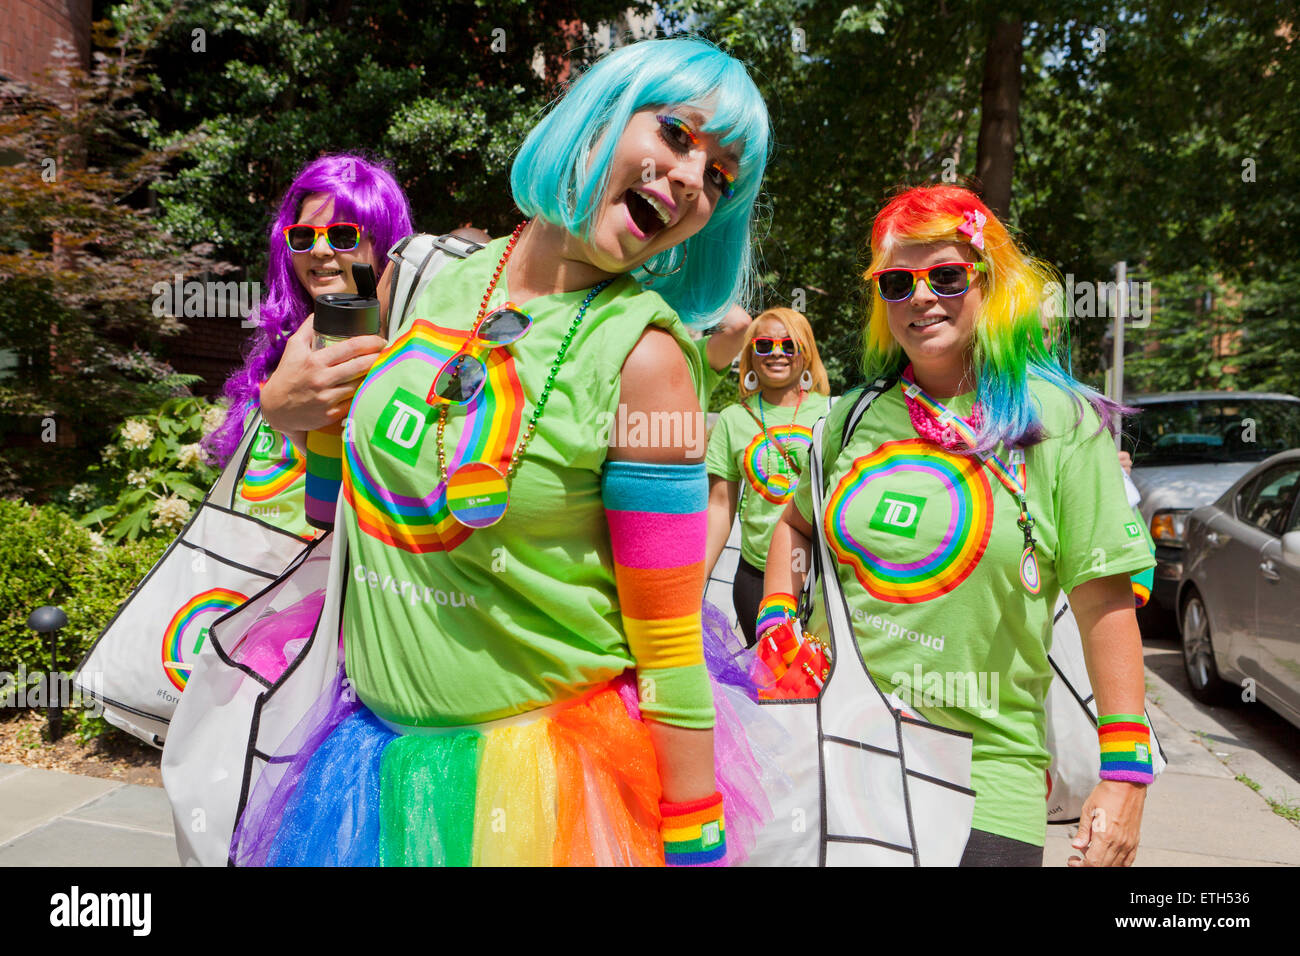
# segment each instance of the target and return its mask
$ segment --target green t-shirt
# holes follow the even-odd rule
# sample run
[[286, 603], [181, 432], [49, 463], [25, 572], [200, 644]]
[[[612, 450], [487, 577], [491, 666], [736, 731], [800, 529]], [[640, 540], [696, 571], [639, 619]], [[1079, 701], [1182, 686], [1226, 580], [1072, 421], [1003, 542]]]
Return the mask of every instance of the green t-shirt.
[[252, 444], [244, 471], [240, 477], [234, 499], [233, 510], [255, 517], [305, 539], [313, 539], [319, 532], [306, 522], [305, 514], [306, 459], [287, 438], [262, 421]]
[[[508, 508], [499, 523], [472, 532], [451, 518], [439, 473], [437, 446], [438, 411], [424, 402], [437, 371], [465, 342], [506, 241], [503, 237], [467, 259], [447, 265], [413, 307], [399, 334], [380, 356], [356, 394], [351, 409], [353, 441], [345, 442], [343, 498], [350, 552], [344, 614], [346, 668], [361, 700], [384, 719], [408, 725], [456, 725], [497, 719], [571, 697], [617, 676], [634, 663], [624, 636], [600, 481], [619, 398], [622, 365], [647, 325], [657, 325], [676, 336], [697, 384], [701, 378], [699, 358], [680, 320], [660, 297], [623, 276], [593, 300], [571, 344], [509, 492]], [[450, 411], [443, 437], [448, 473], [462, 463], [489, 462], [503, 472], [541, 394], [554, 358], [588, 289], [531, 299], [525, 307], [534, 319], [530, 332], [512, 345], [483, 353], [488, 381], [478, 399]], [[510, 299], [504, 272], [490, 301], [493, 309]]]
[[707, 355], [707, 348], [709, 340], [707, 335], [694, 340], [695, 347], [699, 355], [702, 367], [703, 381], [704, 403], [707, 409], [707, 401], [709, 397], [726, 376], [728, 370], [718, 371], [710, 366]]
[[751, 396], [746, 402], [767, 426], [768, 431], [785, 450], [790, 459], [789, 465], [742, 404], [731, 405], [721, 412], [711, 434], [705, 460], [708, 473], [740, 484], [739, 510], [742, 558], [756, 568], [764, 571], [768, 548], [776, 523], [795, 491], [801, 474], [806, 470], [813, 425], [828, 412], [829, 398], [819, 393], [808, 392], [798, 410], [793, 406], [760, 405], [759, 395]]
[[[1019, 565], [1024, 546], [1015, 497], [979, 460], [946, 452], [916, 435], [899, 385], [877, 398], [842, 451], [827, 463], [825, 513], [821, 519], [850, 611], [859, 650], [879, 686], [930, 721], [973, 734], [974, 828], [1042, 846], [1046, 827], [1046, 769], [1044, 701], [1052, 675], [1048, 659], [1058, 593], [1100, 576], [1130, 573], [1152, 565], [1152, 556], [1127, 504], [1113, 440], [1089, 406], [1076, 428], [1077, 408], [1065, 392], [1034, 378], [1030, 387], [1049, 438], [1026, 451], [1028, 497], [1042, 585], [1039, 595], [1030, 595], [1020, 581]], [[828, 417], [825, 434], [831, 452], [838, 445], [844, 421], [859, 393], [842, 399]], [[973, 392], [943, 401], [953, 411], [968, 417], [976, 397]], [[811, 522], [811, 491], [804, 482], [796, 493], [796, 507]], [[825, 633], [825, 613], [819, 593], [809, 624], [812, 633]]]

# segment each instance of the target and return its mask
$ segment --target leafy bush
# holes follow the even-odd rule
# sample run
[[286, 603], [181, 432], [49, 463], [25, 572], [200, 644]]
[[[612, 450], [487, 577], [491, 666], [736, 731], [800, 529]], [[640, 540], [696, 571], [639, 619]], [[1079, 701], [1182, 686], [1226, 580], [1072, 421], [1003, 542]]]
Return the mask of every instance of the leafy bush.
[[29, 671], [48, 671], [50, 658], [48, 640], [27, 627], [27, 616], [37, 607], [49, 604], [62, 607], [70, 621], [59, 633], [57, 660], [60, 670], [71, 672], [119, 607], [164, 551], [169, 540], [150, 538], [110, 548], [96, 543], [91, 533], [77, 524], [69, 515], [52, 506], [35, 507], [18, 501], [0, 499], [0, 593], [5, 597], [0, 609], [0, 671], [15, 672], [21, 664]]
[[204, 461], [199, 446], [200, 440], [222, 423], [225, 408], [196, 397], [179, 397], [166, 400], [155, 413], [130, 419], [119, 428], [117, 439], [102, 451], [102, 463], [87, 469], [92, 481], [74, 486], [68, 493], [68, 504], [75, 508], [93, 508], [79, 520], [83, 526], [100, 528], [105, 538], [117, 542], [151, 534], [169, 536], [181, 529], [216, 478], [219, 472]]

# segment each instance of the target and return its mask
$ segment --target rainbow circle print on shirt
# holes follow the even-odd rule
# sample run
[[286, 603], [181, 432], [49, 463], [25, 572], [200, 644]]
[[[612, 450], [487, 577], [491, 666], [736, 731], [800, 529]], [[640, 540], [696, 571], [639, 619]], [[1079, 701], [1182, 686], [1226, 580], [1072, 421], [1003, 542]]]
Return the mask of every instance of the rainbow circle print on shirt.
[[[978, 460], [949, 453], [920, 438], [886, 442], [869, 454], [857, 459], [827, 499], [823, 524], [831, 550], [840, 562], [852, 568], [859, 583], [875, 598], [893, 603], [912, 604], [931, 600], [955, 589], [977, 566], [987, 547], [993, 524], [992, 488]], [[860, 541], [854, 531], [871, 544]], [[942, 529], [936, 541], [935, 529]]]
[[[785, 503], [792, 497], [797, 486], [798, 475], [786, 473], [787, 466], [781, 454], [760, 430], [743, 451], [741, 459], [742, 471], [751, 488], [766, 500], [775, 504]], [[792, 460], [808, 461], [808, 452], [811, 446], [812, 430], [803, 424], [776, 425], [768, 430], [785, 448]]]
[[[450, 551], [466, 540], [473, 530], [458, 522], [447, 506], [445, 485], [436, 473], [437, 410], [424, 400], [438, 370], [468, 341], [469, 331], [445, 329], [424, 320], [418, 320], [382, 353], [353, 400], [353, 409], [373, 407], [379, 399], [384, 404], [373, 424], [354, 422], [356, 441], [344, 442], [343, 495], [356, 515], [361, 532], [388, 545], [412, 553]], [[448, 410], [446, 469], [449, 475], [464, 463], [485, 462], [505, 474], [520, 430], [524, 396], [509, 349], [499, 348], [477, 353], [488, 373], [483, 389], [471, 403]], [[414, 478], [417, 472], [431, 489], [423, 495], [408, 495], [393, 489], [397, 478]], [[358, 449], [362, 442], [374, 451], [368, 468]]]
[[249, 502], [258, 503], [269, 501], [284, 492], [298, 479], [305, 475], [306, 460], [285, 436], [278, 434], [263, 422], [259, 427], [240, 488], [240, 497]]
[[176, 611], [165, 629], [161, 652], [161, 660], [164, 672], [174, 687], [183, 692], [191, 673], [192, 663], [197, 657], [207, 637], [208, 628], [217, 618], [246, 601], [248, 597], [237, 591], [226, 588], [213, 588], [197, 594]]

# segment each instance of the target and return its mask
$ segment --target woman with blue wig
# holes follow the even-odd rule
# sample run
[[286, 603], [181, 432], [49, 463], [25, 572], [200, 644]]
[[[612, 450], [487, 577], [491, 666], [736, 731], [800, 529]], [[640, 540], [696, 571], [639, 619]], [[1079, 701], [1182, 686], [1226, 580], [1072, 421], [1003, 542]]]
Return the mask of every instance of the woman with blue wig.
[[[511, 170], [512, 195], [526, 218], [510, 235], [443, 269], [397, 326], [352, 400], [340, 515], [350, 542], [342, 616], [344, 670], [327, 713], [290, 756], [281, 783], [253, 792], [235, 835], [232, 858], [243, 864], [464, 865], [721, 864], [741, 860], [767, 810], [755, 763], [736, 724], [734, 691], [714, 694], [701, 647], [707, 484], [702, 458], [701, 363], [686, 326], [708, 327], [749, 292], [752, 217], [770, 146], [767, 109], [742, 64], [697, 38], [637, 42], [609, 53], [580, 77], [528, 135]], [[289, 374], [263, 391], [264, 414], [283, 432], [326, 424], [331, 396]]]

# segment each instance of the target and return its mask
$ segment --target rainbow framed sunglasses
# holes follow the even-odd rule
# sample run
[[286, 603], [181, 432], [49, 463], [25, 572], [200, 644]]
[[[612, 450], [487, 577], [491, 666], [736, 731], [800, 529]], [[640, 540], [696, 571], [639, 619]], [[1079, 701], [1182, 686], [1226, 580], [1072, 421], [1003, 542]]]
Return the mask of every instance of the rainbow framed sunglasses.
[[336, 222], [325, 226], [318, 226], [300, 223], [284, 227], [283, 234], [290, 250], [295, 253], [305, 253], [311, 251], [320, 235], [324, 234], [331, 249], [337, 252], [352, 251], [358, 247], [362, 233], [362, 227], [358, 224], [350, 222]]
[[751, 341], [755, 355], [765, 356], [773, 354], [791, 356], [797, 354], [798, 350], [797, 342], [791, 337], [776, 338], [767, 336], [757, 336]]
[[914, 293], [916, 281], [922, 278], [936, 297], [950, 298], [963, 295], [968, 291], [975, 272], [987, 272], [987, 263], [956, 261], [940, 263], [918, 269], [893, 267], [872, 272], [871, 276], [876, 282], [880, 298], [888, 302], [901, 302], [909, 300]]
[[[736, 177], [719, 162], [713, 161], [709, 166], [707, 170], [710, 180], [715, 187], [719, 189], [723, 197], [729, 199], [733, 197]], [[685, 121], [674, 115], [655, 115], [662, 127], [670, 128], [680, 131], [691, 145], [698, 149], [703, 149], [703, 144], [694, 131]]]
[[476, 335], [442, 365], [425, 400], [430, 405], [442, 404], [459, 405], [473, 401], [483, 389], [487, 376], [486, 366], [479, 353], [515, 343], [525, 336], [533, 323], [532, 316], [514, 303], [508, 301], [504, 306], [487, 315], [480, 324]]

